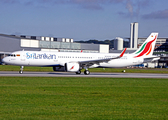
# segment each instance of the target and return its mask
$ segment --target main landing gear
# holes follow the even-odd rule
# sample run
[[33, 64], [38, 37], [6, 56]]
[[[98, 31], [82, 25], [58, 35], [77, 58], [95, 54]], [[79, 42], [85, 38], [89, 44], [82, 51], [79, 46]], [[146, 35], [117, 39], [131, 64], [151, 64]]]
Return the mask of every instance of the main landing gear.
[[86, 65], [84, 68], [85, 69], [84, 73], [85, 75], [89, 75], [90, 73], [90, 72], [87, 67]]
[[[85, 75], [89, 75], [90, 73], [91, 72], [87, 69], [85, 69], [84, 73]], [[81, 70], [80, 70], [75, 73], [77, 74], [81, 74]]]
[[20, 70], [19, 73], [22, 74], [23, 74], [23, 70], [24, 66], [20, 66]]
[[77, 74], [81, 74], [81, 70], [80, 70], [75, 73]]
[[90, 73], [90, 71], [89, 70], [85, 70], [84, 73], [85, 75], [89, 75]]

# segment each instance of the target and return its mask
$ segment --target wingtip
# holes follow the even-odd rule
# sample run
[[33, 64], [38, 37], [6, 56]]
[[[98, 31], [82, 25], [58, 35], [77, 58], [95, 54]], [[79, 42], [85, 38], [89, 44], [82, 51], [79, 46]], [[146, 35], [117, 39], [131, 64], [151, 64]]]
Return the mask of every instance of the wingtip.
[[123, 56], [127, 48], [125, 48], [120, 55], [120, 57], [124, 57]]

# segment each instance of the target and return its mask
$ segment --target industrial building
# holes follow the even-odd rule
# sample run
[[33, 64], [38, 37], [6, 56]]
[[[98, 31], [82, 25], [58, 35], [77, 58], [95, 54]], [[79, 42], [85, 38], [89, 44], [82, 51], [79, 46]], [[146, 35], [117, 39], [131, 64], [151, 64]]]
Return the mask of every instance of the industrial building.
[[[167, 52], [168, 50], [168, 38], [158, 38], [156, 42], [155, 48], [155, 52]], [[138, 47], [142, 45], [142, 43], [147, 39], [145, 38], [138, 38]]]
[[[63, 38], [51, 37], [37, 36], [17, 35], [10, 35], [0, 34], [0, 64], [2, 58], [7, 55], [14, 51], [26, 50], [39, 51], [46, 51], [65, 52], [90, 52], [109, 53], [121, 53], [124, 47], [124, 39], [117, 36], [115, 40], [114, 38], [114, 49], [109, 49], [109, 45], [101, 44], [95, 44], [79, 43], [75, 43], [73, 39], [71, 38]], [[129, 47], [126, 52], [127, 53], [132, 53], [137, 50], [138, 47], [142, 45], [142, 43], [147, 39], [145, 38], [138, 38], [138, 23], [136, 22], [130, 24], [130, 38], [123, 38], [126, 39], [129, 41]], [[167, 52], [168, 50], [168, 38], [158, 38], [156, 42], [155, 51], [154, 51], [156, 55], [161, 56], [160, 62], [159, 60], [158, 63], [155, 63], [155, 66], [162, 64], [161, 66], [168, 66], [168, 61], [167, 63], [168, 58], [163, 52]]]
[[[135, 23], [131, 23], [130, 26], [131, 30], [130, 28], [130, 38], [126, 38], [124, 39], [128, 39], [130, 44], [129, 45], [129, 49], [128, 47], [129, 52], [135, 52], [133, 51], [137, 50], [138, 46], [137, 42], [138, 44], [138, 24], [136, 21]], [[112, 52], [121, 52], [117, 50], [123, 50], [123, 44], [124, 46], [123, 42], [124, 42], [123, 38], [118, 37], [117, 36], [115, 40], [114, 38], [114, 51]]]
[[[167, 55], [168, 49], [168, 38], [158, 38], [156, 42], [154, 53], [154, 55], [161, 57], [159, 58], [161, 59], [157, 61], [156, 66], [160, 68], [165, 67], [167, 68], [168, 66], [168, 53]], [[145, 40], [147, 38], [139, 38], [138, 41], [138, 47], [142, 45], [142, 44]]]
[[[151, 67], [167, 67], [168, 65], [168, 55], [164, 53], [167, 52], [168, 52], [168, 38], [157, 38], [156, 44], [155, 46], [154, 55], [156, 55], [160, 57], [161, 59], [152, 63], [145, 63], [144, 66]], [[126, 53], [132, 53], [136, 51], [142, 44], [147, 38], [138, 38], [138, 24], [136, 21], [135, 23], [131, 23], [130, 26], [131, 30], [130, 28], [130, 38], [124, 38], [125, 39], [129, 40], [129, 46], [131, 46], [127, 49]], [[114, 49], [112, 49], [108, 52], [113, 53], [120, 53], [123, 49], [124, 43], [123, 45], [124, 41], [123, 38], [121, 38], [117, 37], [116, 38], [115, 40], [114, 38]]]
[[67, 52], [92, 52], [109, 53], [109, 45], [95, 44], [88, 44], [76, 43], [70, 38], [61, 38], [47, 37], [31, 36], [19, 35], [21, 36], [10, 35], [0, 34], [0, 63], [2, 58], [12, 52], [17, 51], [23, 50], [40, 51], [44, 51]]
[[138, 24], [136, 21], [135, 23], [131, 23], [131, 30], [130, 34], [131, 32], [130, 39], [130, 48], [137, 49], [138, 33]]

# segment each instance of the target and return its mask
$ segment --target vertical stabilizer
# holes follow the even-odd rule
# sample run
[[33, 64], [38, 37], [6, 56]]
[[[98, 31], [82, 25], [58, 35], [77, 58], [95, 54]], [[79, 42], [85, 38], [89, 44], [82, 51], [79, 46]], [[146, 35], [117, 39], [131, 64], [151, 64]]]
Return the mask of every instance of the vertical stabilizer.
[[134, 58], [141, 57], [147, 58], [148, 57], [153, 55], [153, 53], [155, 46], [158, 35], [158, 33], [151, 33], [150, 35], [146, 40], [140, 47], [137, 51], [132, 54], [134, 54]]

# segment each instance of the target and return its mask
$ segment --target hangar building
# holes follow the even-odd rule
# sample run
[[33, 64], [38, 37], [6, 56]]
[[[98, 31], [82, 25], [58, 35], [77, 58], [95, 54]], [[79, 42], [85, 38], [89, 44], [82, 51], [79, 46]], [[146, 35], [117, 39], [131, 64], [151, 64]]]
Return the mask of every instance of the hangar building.
[[77, 43], [73, 42], [73, 39], [69, 38], [60, 38], [48, 37], [30, 36], [21, 35], [21, 36], [10, 35], [0, 34], [0, 62], [1, 64], [1, 59], [5, 56], [11, 53], [11, 52], [23, 50], [40, 51], [44, 51], [67, 52], [92, 52], [109, 53], [109, 45], [99, 44], [95, 44]]

